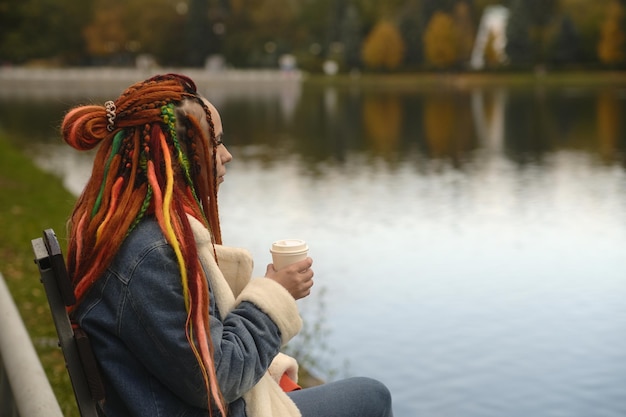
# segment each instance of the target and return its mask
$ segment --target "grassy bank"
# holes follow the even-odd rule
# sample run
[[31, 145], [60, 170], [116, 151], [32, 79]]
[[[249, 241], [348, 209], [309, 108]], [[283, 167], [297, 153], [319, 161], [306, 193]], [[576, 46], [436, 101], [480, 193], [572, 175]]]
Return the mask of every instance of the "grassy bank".
[[78, 416], [69, 379], [65, 367], [61, 351], [57, 346], [56, 334], [36, 265], [34, 265], [31, 239], [41, 236], [43, 229], [52, 227], [61, 239], [65, 239], [65, 223], [75, 199], [63, 186], [59, 179], [36, 168], [29, 158], [12, 145], [8, 137], [0, 132], [0, 268], [36, 348], [65, 416]]

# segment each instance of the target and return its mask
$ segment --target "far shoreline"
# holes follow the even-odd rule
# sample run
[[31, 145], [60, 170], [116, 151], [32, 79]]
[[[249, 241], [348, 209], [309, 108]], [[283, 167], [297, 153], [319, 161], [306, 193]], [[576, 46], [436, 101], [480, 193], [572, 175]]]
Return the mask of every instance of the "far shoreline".
[[475, 72], [471, 71], [380, 73], [371, 72], [330, 75], [305, 73], [297, 70], [259, 69], [229, 69], [217, 71], [198, 68], [163, 68], [159, 67], [143, 68], [99, 67], [40, 68], [28, 67], [0, 67], [0, 98], [25, 97], [52, 97], [80, 95], [96, 96], [114, 91], [120, 92], [129, 85], [157, 74], [174, 72], [187, 75], [193, 79], [201, 90], [206, 89], [250, 93], [262, 91], [278, 91], [288, 88], [313, 87], [342, 87], [382, 90], [456, 89], [460, 90], [478, 88], [580, 87], [595, 88], [626, 88], [626, 71], [612, 70], [555, 70]]
[[431, 87], [438, 88], [444, 87], [460, 89], [479, 87], [522, 87], [537, 86], [560, 87], [566, 86], [607, 87], [626, 87], [626, 71], [594, 70], [596, 71], [568, 70], [546, 71], [504, 71], [482, 72], [465, 71], [451, 72], [421, 72], [388, 74], [382, 73], [368, 73], [355, 75], [339, 75], [332, 77], [320, 75], [310, 76], [305, 79], [308, 83], [369, 86], [408, 88], [406, 87], [425, 88]]

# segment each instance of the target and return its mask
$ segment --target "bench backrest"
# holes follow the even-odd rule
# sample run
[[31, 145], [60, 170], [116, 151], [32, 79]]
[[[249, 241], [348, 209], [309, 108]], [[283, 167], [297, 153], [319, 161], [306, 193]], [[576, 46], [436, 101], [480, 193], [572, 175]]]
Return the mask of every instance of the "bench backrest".
[[86, 334], [78, 326], [73, 326], [68, 315], [66, 307], [72, 306], [76, 301], [71, 282], [68, 276], [65, 261], [57, 237], [52, 229], [45, 229], [42, 237], [32, 240], [32, 245], [35, 256], [35, 262], [38, 266], [52, 316], [59, 339], [59, 344], [62, 350], [81, 417], [98, 417], [98, 402], [104, 401], [104, 390], [98, 367]]

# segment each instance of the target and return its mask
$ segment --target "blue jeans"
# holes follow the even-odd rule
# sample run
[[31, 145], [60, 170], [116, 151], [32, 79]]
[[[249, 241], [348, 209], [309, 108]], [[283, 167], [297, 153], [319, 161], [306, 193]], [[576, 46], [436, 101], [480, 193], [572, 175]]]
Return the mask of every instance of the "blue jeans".
[[288, 393], [299, 409], [303, 417], [393, 417], [391, 402], [391, 395], [386, 386], [376, 380], [362, 377], [354, 377]]

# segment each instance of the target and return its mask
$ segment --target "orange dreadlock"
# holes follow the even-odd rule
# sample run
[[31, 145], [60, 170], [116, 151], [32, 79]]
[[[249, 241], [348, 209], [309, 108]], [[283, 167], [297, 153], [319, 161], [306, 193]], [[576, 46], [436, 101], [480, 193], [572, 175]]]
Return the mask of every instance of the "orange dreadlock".
[[[222, 415], [226, 416], [225, 404], [218, 387], [214, 367], [207, 312], [209, 302], [207, 281], [198, 259], [196, 245], [188, 241], [193, 234], [186, 213], [205, 223], [211, 232], [214, 243], [221, 244], [221, 237], [217, 204], [217, 181], [215, 174], [217, 141], [210, 112], [197, 93], [195, 84], [188, 78], [174, 73], [154, 77], [128, 87], [114, 103], [107, 102], [107, 107], [92, 105], [75, 107], [66, 114], [61, 127], [64, 140], [71, 146], [80, 150], [87, 150], [101, 144], [94, 161], [92, 175], [76, 204], [69, 223], [68, 271], [72, 279], [78, 303], [110, 263], [127, 235], [146, 214], [154, 214], [164, 235], [175, 252], [179, 267], [188, 317], [185, 329], [189, 343], [203, 372], [211, 410], [211, 398], [215, 401]], [[204, 108], [210, 132], [203, 131], [199, 120], [190, 115], [184, 120], [176, 120], [175, 108], [187, 99], [194, 100]], [[210, 161], [199, 161], [195, 151], [201, 145]], [[206, 185], [200, 179], [200, 170], [209, 168], [209, 181]], [[185, 134], [178, 137], [182, 125]]]

